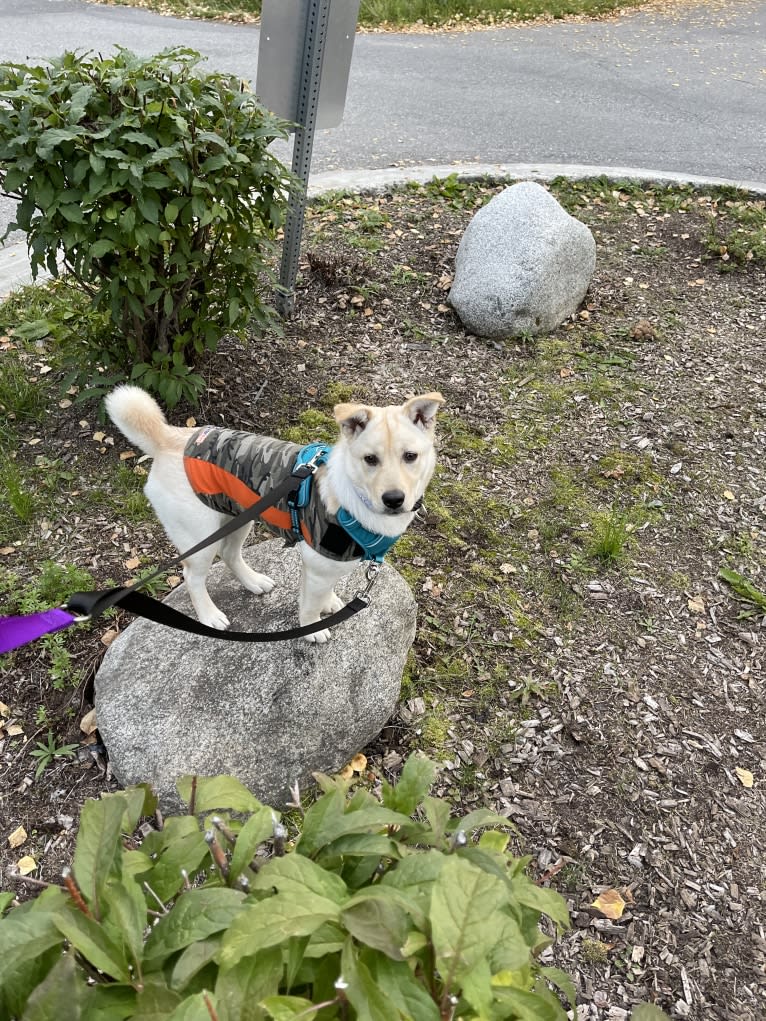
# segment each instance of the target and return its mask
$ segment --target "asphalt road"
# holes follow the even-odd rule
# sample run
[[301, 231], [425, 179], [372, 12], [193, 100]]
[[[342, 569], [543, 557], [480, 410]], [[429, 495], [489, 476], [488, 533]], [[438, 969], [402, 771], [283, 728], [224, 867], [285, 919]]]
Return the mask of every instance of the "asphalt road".
[[[613, 21], [551, 24], [460, 34], [357, 34], [344, 121], [340, 127], [317, 134], [312, 171], [367, 169], [433, 163], [573, 163], [606, 166], [628, 166], [766, 183], [766, 0], [709, 0], [696, 6], [669, 4], [664, 11], [630, 12]], [[147, 54], [172, 45], [189, 46], [208, 56], [210, 67], [255, 79], [259, 33], [258, 28], [166, 18], [135, 8], [89, 4], [75, 0], [0, 0], [0, 61], [39, 62], [68, 48], [110, 52], [116, 43]], [[0, 234], [12, 208], [6, 199], [0, 205]]]

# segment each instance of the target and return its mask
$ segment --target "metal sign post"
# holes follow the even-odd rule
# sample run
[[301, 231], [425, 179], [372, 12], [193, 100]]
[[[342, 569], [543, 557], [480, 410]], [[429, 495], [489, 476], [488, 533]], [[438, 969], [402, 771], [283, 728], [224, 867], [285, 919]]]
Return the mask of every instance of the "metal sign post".
[[341, 122], [360, 0], [263, 0], [256, 89], [261, 102], [275, 113], [296, 123], [291, 170], [299, 180], [290, 194], [279, 280], [282, 289], [277, 296], [277, 308], [284, 318], [294, 310], [295, 290], [314, 137], [317, 127], [333, 127]]

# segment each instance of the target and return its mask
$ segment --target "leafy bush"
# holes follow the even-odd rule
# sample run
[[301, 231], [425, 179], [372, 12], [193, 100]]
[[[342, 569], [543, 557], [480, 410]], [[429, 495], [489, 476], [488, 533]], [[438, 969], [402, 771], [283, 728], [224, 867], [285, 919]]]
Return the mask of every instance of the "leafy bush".
[[[154, 812], [153, 796], [144, 788], [134, 788], [84, 804], [73, 866], [65, 888], [49, 887], [37, 899], [12, 908], [0, 923], [0, 1017], [55, 1018], [64, 1003], [69, 1017], [92, 1021], [135, 1017], [184, 1021], [314, 1018], [368, 1021], [440, 1021], [447, 1018], [558, 1021], [566, 1016], [548, 981], [572, 992], [567, 976], [539, 965], [537, 955], [550, 941], [538, 928], [542, 913], [563, 927], [569, 919], [561, 896], [526, 877], [526, 861], [508, 853], [507, 821], [483, 809], [454, 820], [446, 802], [427, 796], [435, 768], [423, 757], [408, 760], [397, 786], [383, 785], [381, 799], [340, 779], [318, 776], [324, 793], [303, 815], [295, 842], [287, 843], [287, 829], [236, 780], [183, 778], [178, 789], [196, 813], [227, 812], [207, 819], [204, 833], [196, 814], [167, 819], [162, 830], [149, 832], [140, 845], [124, 841], [142, 815]], [[14, 898], [0, 894], [0, 911]]]
[[290, 174], [267, 149], [273, 139], [285, 137], [285, 124], [264, 110], [242, 83], [224, 74], [197, 74], [200, 55], [178, 47], [145, 59], [121, 48], [114, 57], [97, 59], [69, 52], [45, 66], [0, 65], [0, 188], [19, 201], [15, 224], [26, 233], [33, 273], [45, 266], [56, 277], [61, 264], [91, 298], [95, 309], [107, 312], [115, 335], [90, 354], [91, 362], [110, 369], [132, 369], [131, 377], [159, 394], [171, 407], [183, 396], [194, 398], [204, 381], [191, 371], [205, 350], [214, 350], [224, 331], [241, 331], [250, 319], [265, 327], [272, 315], [259, 293], [259, 280], [271, 279], [269, 258], [284, 211]]

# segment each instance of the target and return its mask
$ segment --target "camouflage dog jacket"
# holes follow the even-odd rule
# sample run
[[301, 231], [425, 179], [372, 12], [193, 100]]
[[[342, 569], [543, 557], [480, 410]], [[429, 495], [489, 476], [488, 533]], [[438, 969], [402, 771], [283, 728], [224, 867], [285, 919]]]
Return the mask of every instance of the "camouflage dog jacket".
[[[206, 505], [219, 512], [232, 516], [251, 506], [290, 476], [301, 448], [298, 444], [250, 433], [206, 426], [192, 434], [184, 450], [184, 465], [187, 477], [196, 494]], [[308, 504], [297, 509], [300, 534], [295, 532], [287, 495], [272, 507], [267, 509], [260, 519], [272, 533], [284, 537], [292, 544], [302, 539], [323, 555], [336, 560], [360, 559], [365, 552], [322, 504], [316, 486], [312, 485]]]

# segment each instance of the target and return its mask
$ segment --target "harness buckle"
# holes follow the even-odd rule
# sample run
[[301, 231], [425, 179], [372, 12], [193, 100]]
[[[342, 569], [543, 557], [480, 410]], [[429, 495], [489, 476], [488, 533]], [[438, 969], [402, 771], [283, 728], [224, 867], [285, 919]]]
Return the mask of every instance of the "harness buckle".
[[370, 605], [371, 599], [370, 594], [379, 574], [382, 565], [377, 562], [373, 561], [368, 563], [366, 571], [366, 585], [364, 589], [361, 589], [356, 592], [354, 598], [362, 600], [366, 605]]

